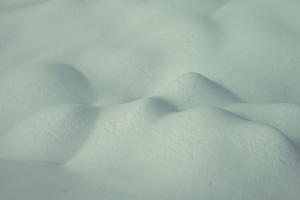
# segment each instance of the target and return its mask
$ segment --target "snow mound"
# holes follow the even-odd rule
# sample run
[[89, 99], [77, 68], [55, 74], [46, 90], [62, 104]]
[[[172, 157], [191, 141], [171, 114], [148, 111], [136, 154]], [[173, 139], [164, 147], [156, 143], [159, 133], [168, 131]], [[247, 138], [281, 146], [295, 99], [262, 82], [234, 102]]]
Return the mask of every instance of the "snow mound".
[[2, 135], [10, 128], [21, 120], [29, 115], [49, 106], [67, 103], [74, 103], [85, 104], [92, 103], [94, 96], [93, 91], [87, 79], [78, 71], [69, 65], [61, 64], [44, 64], [40, 65], [25, 67], [11, 70], [10, 72], [2, 74], [0, 80], [0, 130]]
[[[140, 125], [130, 124], [122, 120], [123, 124], [118, 126], [122, 130], [105, 127], [104, 122], [100, 122], [98, 128], [94, 129], [95, 133], [86, 146], [77, 157], [69, 162], [66, 166], [83, 174], [91, 180], [101, 185], [113, 187], [127, 195], [137, 198], [143, 198], [180, 199], [185, 198], [192, 199], [204, 196], [209, 199], [236, 199], [253, 198], [262, 200], [269, 198], [265, 191], [272, 191], [272, 195], [281, 198], [297, 199], [298, 192], [300, 165], [299, 151], [283, 133], [272, 127], [244, 119], [227, 111], [213, 107], [205, 106], [181, 112], [171, 112], [149, 126], [135, 130]], [[120, 118], [124, 115], [119, 112]], [[286, 174], [287, 170], [291, 173]]]
[[46, 161], [47, 162], [63, 163], [77, 153], [81, 146], [89, 136], [89, 131], [93, 126], [98, 110], [89, 106], [71, 105], [67, 105], [61, 106], [50, 107], [34, 114], [28, 118], [16, 124], [14, 128], [7, 132], [0, 140], [0, 158], [12, 159]]
[[167, 100], [176, 105], [179, 109], [183, 110], [192, 108], [204, 105], [225, 106], [234, 103], [241, 102], [240, 99], [225, 88], [218, 84], [212, 81], [198, 73], [188, 73], [181, 76], [169, 84], [158, 92], [158, 96]]
[[300, 3], [294, 0], [233, 0], [159, 0], [0, 0], [0, 200], [94, 200], [98, 199], [117, 200], [183, 200], [220, 200], [298, 200], [300, 195], [300, 83], [300, 36]]

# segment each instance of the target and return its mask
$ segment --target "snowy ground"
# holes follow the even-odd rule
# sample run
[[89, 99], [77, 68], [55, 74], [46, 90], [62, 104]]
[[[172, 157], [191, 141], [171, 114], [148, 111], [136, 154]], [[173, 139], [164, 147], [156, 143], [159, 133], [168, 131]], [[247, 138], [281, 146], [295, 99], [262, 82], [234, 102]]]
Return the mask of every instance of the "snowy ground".
[[155, 200], [299, 200], [300, 193], [300, 2], [292, 0], [90, 0], [0, 0], [0, 200]]

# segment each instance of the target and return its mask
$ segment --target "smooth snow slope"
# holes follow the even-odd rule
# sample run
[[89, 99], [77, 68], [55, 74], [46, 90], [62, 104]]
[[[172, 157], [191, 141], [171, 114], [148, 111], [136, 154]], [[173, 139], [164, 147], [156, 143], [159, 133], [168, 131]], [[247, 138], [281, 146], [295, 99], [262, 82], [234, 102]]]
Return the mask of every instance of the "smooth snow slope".
[[300, 2], [292, 0], [76, 0], [0, 0], [0, 200], [154, 200], [298, 200], [300, 196], [300, 23]]

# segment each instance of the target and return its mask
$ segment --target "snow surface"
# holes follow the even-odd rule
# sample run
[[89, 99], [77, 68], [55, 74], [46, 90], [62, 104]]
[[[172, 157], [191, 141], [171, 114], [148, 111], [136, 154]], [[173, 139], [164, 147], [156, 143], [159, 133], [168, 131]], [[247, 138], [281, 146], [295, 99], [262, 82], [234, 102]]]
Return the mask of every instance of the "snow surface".
[[299, 200], [300, 193], [300, 2], [296, 0], [83, 0], [0, 0], [0, 200], [200, 200]]

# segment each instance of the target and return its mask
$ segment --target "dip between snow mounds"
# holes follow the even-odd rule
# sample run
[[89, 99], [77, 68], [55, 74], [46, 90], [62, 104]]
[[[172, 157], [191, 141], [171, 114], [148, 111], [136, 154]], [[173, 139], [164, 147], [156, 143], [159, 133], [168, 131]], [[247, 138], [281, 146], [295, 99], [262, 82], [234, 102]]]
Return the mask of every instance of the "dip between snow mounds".
[[226, 109], [231, 112], [235, 113], [248, 119], [266, 124], [266, 125], [274, 127], [283, 132], [291, 141], [293, 143], [300, 149], [300, 108], [298, 105], [285, 103], [244, 103], [229, 105]]

